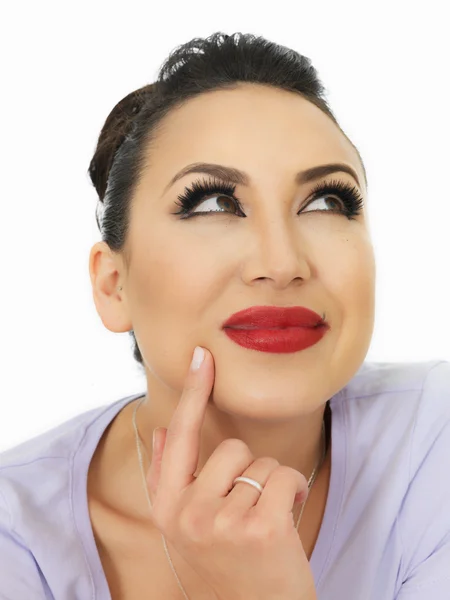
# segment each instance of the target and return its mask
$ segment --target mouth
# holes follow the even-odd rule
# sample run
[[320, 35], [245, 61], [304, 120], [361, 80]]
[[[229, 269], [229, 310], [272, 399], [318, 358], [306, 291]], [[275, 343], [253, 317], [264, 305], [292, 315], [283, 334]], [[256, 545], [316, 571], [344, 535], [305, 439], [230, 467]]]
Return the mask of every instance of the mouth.
[[[238, 330], [274, 330], [272, 331], [290, 329], [297, 327], [307, 327], [302, 325], [297, 325], [282, 327], [266, 327], [247, 325], [243, 325], [241, 326], [229, 326], [225, 328], [228, 328]], [[320, 324], [312, 327], [313, 328], [322, 326]]]
[[235, 313], [223, 324], [223, 331], [232, 341], [245, 348], [272, 353], [287, 353], [298, 352], [316, 344], [323, 338], [329, 327], [326, 321], [318, 314], [310, 309], [301, 306], [289, 307], [265, 306], [255, 306]]
[[237, 312], [231, 315], [223, 324], [223, 328], [258, 329], [281, 329], [293, 327], [314, 327], [325, 324], [324, 319], [317, 313], [311, 309], [301, 306], [282, 307], [278, 306], [253, 306]]
[[275, 353], [292, 353], [304, 350], [318, 343], [324, 336], [329, 328], [327, 325], [320, 325], [313, 327], [304, 327], [300, 326], [283, 328], [269, 328], [265, 329], [253, 328], [231, 327], [224, 328], [224, 333], [234, 342], [242, 347], [262, 352]]

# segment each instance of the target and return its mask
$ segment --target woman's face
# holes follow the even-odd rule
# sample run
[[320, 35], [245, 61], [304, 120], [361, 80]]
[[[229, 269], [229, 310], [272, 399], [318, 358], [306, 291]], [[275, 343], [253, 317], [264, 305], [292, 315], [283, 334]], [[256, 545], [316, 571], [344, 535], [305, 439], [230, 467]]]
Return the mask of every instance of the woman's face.
[[[191, 99], [167, 116], [150, 152], [148, 165], [133, 199], [128, 246], [132, 259], [123, 283], [129, 329], [134, 329], [145, 363], [149, 398], [179, 397], [195, 345], [205, 346], [212, 354], [215, 362], [215, 380], [212, 399], [219, 409], [236, 416], [280, 420], [314, 411], [352, 378], [366, 357], [373, 331], [375, 294], [375, 263], [367, 219], [367, 206], [352, 220], [336, 212], [343, 203], [335, 195], [323, 194], [308, 206], [316, 183], [338, 180], [356, 187], [367, 204], [363, 172], [357, 153], [332, 120], [312, 104], [296, 94], [264, 86], [244, 84], [237, 89], [211, 92]], [[273, 354], [246, 349], [229, 340], [221, 325], [232, 313], [254, 305], [304, 306], [326, 316], [330, 329], [318, 343], [295, 353]], [[170, 185], [171, 179], [189, 164], [204, 162], [234, 168], [247, 173], [249, 183], [236, 185], [235, 194], [240, 203], [219, 193], [208, 195], [192, 212], [210, 211], [187, 219], [178, 214], [177, 196], [197, 180], [212, 180], [208, 174], [189, 173]], [[355, 170], [359, 183], [347, 172], [337, 172], [305, 184], [294, 183], [297, 172], [330, 163], [343, 163]]]

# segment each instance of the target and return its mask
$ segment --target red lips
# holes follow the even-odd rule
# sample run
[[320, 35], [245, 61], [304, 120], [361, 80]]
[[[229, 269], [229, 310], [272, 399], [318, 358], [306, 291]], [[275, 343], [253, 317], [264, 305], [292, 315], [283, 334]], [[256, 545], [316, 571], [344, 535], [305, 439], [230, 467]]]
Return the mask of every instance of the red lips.
[[329, 327], [322, 317], [313, 311], [302, 306], [288, 307], [266, 306], [255, 306], [233, 314], [223, 325], [224, 333], [234, 342], [243, 347], [261, 352], [278, 353], [291, 353], [300, 351], [316, 344], [323, 338]]
[[233, 314], [229, 318], [223, 325], [223, 328], [230, 327], [254, 329], [265, 329], [295, 327], [314, 327], [325, 324], [321, 316], [310, 309], [300, 306], [287, 307], [271, 306], [253, 306]]

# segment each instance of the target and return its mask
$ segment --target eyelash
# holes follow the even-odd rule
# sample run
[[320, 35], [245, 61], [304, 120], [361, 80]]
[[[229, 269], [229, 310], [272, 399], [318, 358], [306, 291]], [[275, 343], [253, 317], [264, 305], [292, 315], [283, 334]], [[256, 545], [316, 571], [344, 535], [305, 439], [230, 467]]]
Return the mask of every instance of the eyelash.
[[[242, 210], [240, 200], [235, 195], [236, 185], [229, 182], [217, 180], [212, 181], [204, 180], [197, 180], [193, 183], [191, 188], [185, 186], [185, 192], [177, 196], [178, 200], [175, 204], [181, 208], [175, 215], [183, 215], [183, 219], [191, 218], [198, 215], [217, 214], [234, 214], [226, 211], [216, 210], [193, 213], [191, 212], [201, 201], [206, 200], [205, 196], [211, 196], [216, 195], [227, 196], [233, 199], [241, 212]], [[363, 199], [357, 188], [344, 181], [338, 180], [332, 180], [328, 182], [322, 182], [316, 185], [312, 191], [312, 198], [308, 205], [315, 200], [323, 195], [335, 195], [343, 202], [343, 210], [330, 210], [310, 211], [313, 212], [321, 212], [339, 214], [346, 216], [350, 220], [354, 220], [354, 217], [360, 214], [363, 203]]]

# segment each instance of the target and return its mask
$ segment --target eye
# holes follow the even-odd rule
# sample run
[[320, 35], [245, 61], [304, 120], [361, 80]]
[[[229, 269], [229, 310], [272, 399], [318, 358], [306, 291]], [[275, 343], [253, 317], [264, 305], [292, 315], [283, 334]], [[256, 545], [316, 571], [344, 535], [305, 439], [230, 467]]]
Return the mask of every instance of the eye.
[[308, 208], [317, 201], [328, 197], [334, 207], [330, 210], [315, 209], [306, 212], [322, 212], [346, 216], [348, 220], [355, 220], [354, 217], [360, 215], [364, 205], [364, 201], [357, 187], [352, 185], [345, 181], [339, 180], [333, 180], [326, 182], [319, 182], [314, 188], [311, 193], [312, 199], [305, 208]]
[[[184, 194], [178, 195], [178, 202], [174, 203], [181, 208], [176, 214], [182, 215], [183, 219], [194, 217], [207, 214], [219, 213], [244, 216], [241, 207], [239, 199], [235, 195], [236, 185], [231, 183], [218, 180], [211, 181], [202, 179], [194, 182], [191, 187], [186, 187]], [[196, 210], [199, 206], [203, 210]], [[236, 207], [240, 213], [235, 212]]]
[[[176, 203], [180, 210], [173, 214], [180, 215], [184, 219], [210, 214], [218, 213], [235, 215], [245, 217], [240, 201], [235, 194], [236, 185], [225, 181], [211, 181], [199, 180], [194, 182], [190, 188], [186, 186], [184, 194], [180, 194]], [[313, 189], [310, 195], [311, 199], [301, 212], [321, 212], [335, 214], [346, 217], [353, 221], [355, 216], [359, 215], [364, 204], [363, 199], [358, 189], [345, 181], [337, 180], [332, 180], [328, 182], [319, 182]], [[319, 208], [311, 209], [317, 202], [327, 198], [324, 209]], [[202, 206], [202, 210], [193, 210]]]
[[[325, 194], [320, 197], [315, 199], [308, 204], [301, 212], [309, 212], [305, 209], [309, 209], [311, 206], [320, 201], [323, 201], [324, 198], [328, 198], [328, 203], [332, 205], [330, 210], [325, 210], [325, 212], [343, 212], [343, 207], [342, 202], [326, 194]], [[320, 211], [322, 209], [314, 209], [312, 212]]]
[[[210, 212], [232, 212], [236, 207], [236, 200], [222, 195], [216, 195], [201, 201], [196, 208], [201, 210], [192, 210], [190, 214]], [[323, 196], [315, 199], [308, 204], [302, 212], [306, 212], [312, 205], [322, 202], [324, 198], [328, 198], [328, 204], [332, 205], [330, 209], [314, 209], [312, 212], [323, 210], [327, 212], [343, 212], [343, 207], [342, 202], [325, 194]], [[215, 208], [215, 206], [219, 206], [219, 208]]]
[[[197, 208], [202, 207], [198, 212], [204, 213], [205, 212], [229, 212], [234, 210], [237, 206], [236, 201], [229, 197], [222, 195], [216, 195], [206, 199], [198, 204]], [[191, 213], [195, 214], [196, 210], [192, 210]], [[218, 209], [214, 208], [219, 205]]]

